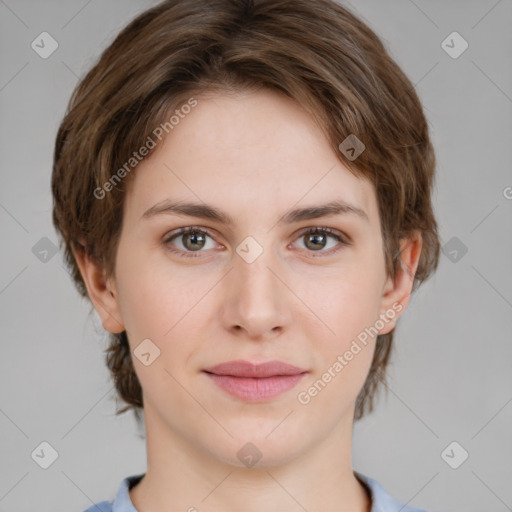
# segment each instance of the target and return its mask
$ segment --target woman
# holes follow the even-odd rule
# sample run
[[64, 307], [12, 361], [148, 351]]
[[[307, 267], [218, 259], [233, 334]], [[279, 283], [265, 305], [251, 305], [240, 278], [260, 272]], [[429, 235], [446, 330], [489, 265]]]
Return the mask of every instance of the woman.
[[435, 158], [421, 104], [409, 80], [387, 53], [377, 36], [348, 10], [329, 0], [170, 1], [162, 3], [138, 16], [118, 36], [77, 88], [57, 136], [53, 175], [54, 217], [78, 291], [90, 299], [112, 339], [106, 361], [126, 410], [143, 411], [147, 437], [148, 471], [124, 479], [113, 502], [100, 502], [87, 510], [130, 511], [254, 511], [258, 510], [417, 511], [392, 498], [377, 481], [351, 469], [352, 423], [372, 411], [377, 391], [384, 382], [396, 321], [408, 305], [410, 294], [436, 269], [440, 246], [431, 201]]

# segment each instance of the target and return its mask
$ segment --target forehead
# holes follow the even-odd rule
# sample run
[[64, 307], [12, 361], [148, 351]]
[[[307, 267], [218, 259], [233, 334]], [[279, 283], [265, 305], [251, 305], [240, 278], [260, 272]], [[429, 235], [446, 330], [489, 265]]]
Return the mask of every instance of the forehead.
[[152, 151], [151, 155], [139, 164], [130, 182], [125, 200], [125, 213], [137, 219], [154, 204], [169, 199], [213, 204], [237, 218], [257, 215], [260, 219], [275, 220], [276, 211], [285, 212], [296, 206], [304, 206], [341, 199], [364, 210], [371, 220], [378, 216], [375, 193], [371, 183], [355, 176], [343, 165], [322, 131], [298, 103], [277, 92], [263, 90], [255, 92], [213, 93], [196, 96], [197, 104], [188, 114], [183, 114], [172, 130]]

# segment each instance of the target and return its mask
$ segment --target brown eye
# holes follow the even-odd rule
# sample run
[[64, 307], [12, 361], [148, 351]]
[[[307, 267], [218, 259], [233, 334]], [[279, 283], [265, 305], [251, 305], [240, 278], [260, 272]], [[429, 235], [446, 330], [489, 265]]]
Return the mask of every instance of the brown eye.
[[[315, 252], [323, 254], [331, 254], [339, 250], [339, 246], [348, 245], [348, 242], [339, 234], [328, 228], [314, 228], [300, 234], [299, 240], [304, 240], [304, 245], [308, 252]], [[330, 239], [338, 243], [331, 243], [329, 247], [329, 239]], [[327, 250], [323, 250], [326, 248], [327, 246]]]
[[310, 249], [315, 250], [319, 249], [323, 249], [327, 244], [328, 235], [321, 233], [311, 232], [304, 235], [305, 242], [305, 246]]
[[206, 236], [202, 233], [194, 232], [190, 232], [182, 235], [181, 236], [182, 241], [186, 241], [182, 244], [188, 249], [194, 251], [198, 250], [204, 247]]
[[182, 229], [168, 237], [164, 240], [164, 244], [173, 252], [177, 253], [185, 257], [194, 257], [197, 255], [187, 253], [197, 253], [206, 252], [201, 249], [210, 249], [215, 248], [215, 244], [213, 241], [208, 248], [208, 239], [212, 238], [207, 232], [201, 229], [192, 227]]

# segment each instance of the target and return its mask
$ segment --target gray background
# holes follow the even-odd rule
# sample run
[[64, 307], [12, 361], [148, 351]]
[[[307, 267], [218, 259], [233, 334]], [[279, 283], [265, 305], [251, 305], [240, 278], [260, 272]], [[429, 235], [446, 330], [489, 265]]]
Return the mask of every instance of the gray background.
[[[426, 111], [438, 156], [438, 173], [434, 200], [443, 244], [449, 243], [436, 275], [418, 291], [398, 326], [387, 401], [383, 394], [375, 413], [354, 427], [354, 469], [378, 480], [392, 496], [431, 512], [452, 511], [483, 512], [512, 510], [512, 343], [512, 221], [512, 159], [511, 148], [512, 120], [512, 4], [511, 0], [445, 1], [353, 0], [348, 6], [380, 35], [394, 58], [415, 84]], [[51, 223], [50, 179], [54, 138], [69, 97], [77, 81], [127, 21], [157, 2], [145, 0], [4, 1], [0, 1], [0, 161], [1, 165], [0, 216], [2, 243], [0, 274], [1, 353], [0, 366], [0, 511], [80, 511], [100, 500], [112, 499], [122, 478], [146, 471], [145, 442], [131, 413], [115, 417], [115, 396], [103, 358], [106, 341], [98, 318], [79, 297], [63, 265], [61, 254], [42, 256], [42, 237], [58, 242]], [[30, 43], [44, 30], [58, 40], [59, 48], [46, 60], [33, 51]], [[57, 460], [45, 471], [30, 456], [43, 440], [49, 442], [59, 454]], [[456, 440], [470, 455], [458, 469], [452, 469], [441, 456], [446, 447]], [[470, 44], [467, 50], [455, 60], [440, 45], [455, 30]], [[458, 449], [450, 453], [452, 463], [461, 459]]]

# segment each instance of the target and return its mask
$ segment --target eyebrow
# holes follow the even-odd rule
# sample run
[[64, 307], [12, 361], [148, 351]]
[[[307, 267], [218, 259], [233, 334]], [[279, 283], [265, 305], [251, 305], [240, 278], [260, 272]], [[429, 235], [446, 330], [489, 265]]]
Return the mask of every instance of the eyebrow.
[[[141, 219], [148, 219], [161, 214], [172, 214], [189, 216], [212, 220], [230, 226], [234, 225], [234, 219], [228, 214], [213, 206], [203, 203], [188, 202], [184, 201], [180, 202], [168, 200], [165, 200], [149, 208], [141, 217]], [[306, 220], [314, 219], [327, 216], [342, 215], [354, 215], [369, 223], [368, 213], [358, 207], [348, 203], [343, 200], [335, 200], [325, 204], [319, 205], [315, 205], [302, 208], [294, 209], [284, 214], [279, 221], [280, 224], [290, 224]]]

